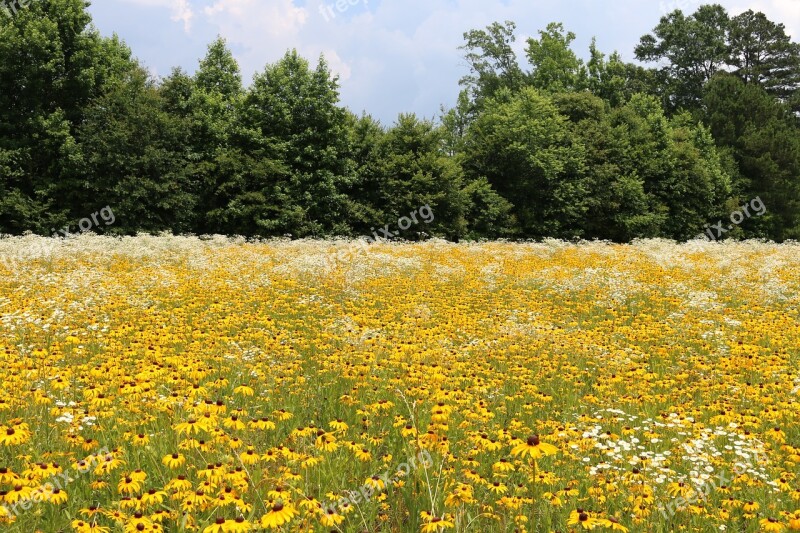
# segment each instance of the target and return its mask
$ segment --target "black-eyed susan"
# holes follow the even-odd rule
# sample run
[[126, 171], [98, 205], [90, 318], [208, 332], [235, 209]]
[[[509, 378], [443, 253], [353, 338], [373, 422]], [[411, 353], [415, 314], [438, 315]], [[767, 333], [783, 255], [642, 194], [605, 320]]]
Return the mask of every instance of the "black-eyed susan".
[[800, 531], [800, 510], [796, 510], [796, 511], [789, 513], [787, 517], [788, 519], [788, 529], [794, 531]]
[[226, 529], [224, 527], [227, 521], [224, 517], [218, 517], [213, 524], [208, 526], [203, 529], [203, 533], [225, 533]]
[[592, 517], [588, 512], [578, 509], [579, 510], [572, 511], [567, 521], [567, 525], [578, 526], [583, 529], [592, 529], [600, 525], [600, 521], [596, 518]]
[[117, 489], [120, 494], [129, 494], [127, 495], [138, 493], [142, 487], [142, 483], [130, 476], [128, 476], [120, 479], [117, 486]]
[[275, 529], [288, 523], [298, 514], [295, 508], [291, 504], [280, 502], [279, 502], [268, 505], [268, 513], [262, 516], [260, 522], [261, 527], [271, 529]]
[[247, 385], [242, 384], [233, 389], [234, 394], [239, 394], [245, 396], [253, 396], [254, 394], [254, 389], [251, 387]]
[[744, 513], [751, 514], [756, 512], [760, 509], [760, 505], [756, 502], [752, 501], [747, 501], [740, 507]]
[[776, 519], [771, 517], [767, 517], [760, 520], [759, 522], [761, 531], [767, 532], [778, 533], [782, 532], [787, 528], [783, 523]]
[[448, 514], [442, 516], [438, 516], [423, 510], [420, 514], [423, 521], [423, 523], [420, 528], [420, 533], [436, 533], [444, 530], [453, 528], [455, 524], [453, 521], [453, 517]]
[[321, 524], [326, 527], [331, 527], [335, 528], [344, 521], [345, 517], [338, 513], [332, 506], [328, 508], [323, 508], [319, 518]]
[[14, 427], [0, 426], [0, 445], [7, 446], [14, 446], [22, 444], [26, 442], [30, 439], [31, 433], [26, 426], [18, 426]]
[[176, 424], [174, 428], [177, 431], [178, 435], [185, 435], [189, 436], [198, 434], [202, 431], [206, 431], [209, 429], [206, 421], [201, 419], [196, 419], [192, 418], [180, 423]]
[[175, 478], [169, 481], [165, 487], [168, 490], [177, 492], [189, 490], [192, 488], [192, 484], [184, 475], [180, 475]]
[[70, 524], [72, 528], [75, 533], [110, 533], [110, 528], [93, 522], [87, 521], [80, 519], [74, 519]]
[[184, 455], [177, 453], [172, 453], [174, 454], [167, 455], [162, 458], [162, 463], [166, 466], [171, 469], [176, 469], [181, 467], [185, 463], [186, 459]]
[[541, 441], [539, 435], [533, 435], [528, 437], [525, 441], [517, 445], [511, 450], [511, 454], [516, 457], [518, 456], [522, 458], [527, 456], [534, 460], [542, 457], [556, 454], [558, 452], [558, 448], [550, 444]]
[[253, 530], [253, 524], [241, 516], [234, 519], [226, 520], [224, 527], [224, 533], [244, 533]]
[[672, 482], [667, 485], [667, 492], [673, 497], [685, 497], [694, 494], [694, 490], [692, 486], [683, 482]]
[[167, 497], [167, 493], [164, 491], [154, 489], [150, 489], [141, 494], [142, 503], [146, 506], [157, 505], [163, 503], [166, 497]]
[[68, 495], [66, 491], [62, 489], [56, 488], [50, 492], [47, 499], [50, 503], [58, 505], [65, 503], [68, 499]]

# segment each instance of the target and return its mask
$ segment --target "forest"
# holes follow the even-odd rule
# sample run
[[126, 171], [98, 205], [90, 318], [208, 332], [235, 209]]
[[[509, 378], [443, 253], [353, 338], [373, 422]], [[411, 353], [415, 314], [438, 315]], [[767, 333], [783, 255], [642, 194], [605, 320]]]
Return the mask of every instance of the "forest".
[[[702, 5], [692, 14], [676, 10], [647, 27], [634, 51], [636, 64], [591, 46], [587, 53], [574, 49], [575, 35], [557, 21], [526, 41], [524, 58], [515, 54], [516, 23], [505, 21], [466, 31], [461, 49], [467, 64], [454, 108], [441, 108], [435, 121], [403, 113], [389, 126], [365, 114], [355, 114], [340, 103], [338, 81], [323, 57], [310, 61], [291, 49], [246, 84], [229, 47], [222, 37], [211, 43], [193, 76], [177, 68], [164, 78], [155, 78], [118, 36], [103, 37], [93, 25], [86, 0], [40, 0], [0, 14], [0, 233], [52, 235], [105, 208], [113, 212], [113, 224], [93, 224], [92, 231], [114, 235], [157, 233], [259, 237], [366, 237], [410, 214], [431, 214], [391, 237], [416, 241], [431, 236], [454, 240], [598, 239], [619, 242], [658, 237], [683, 241], [698, 237], [767, 239], [779, 242], [800, 239], [800, 52], [782, 24], [752, 10], [733, 16], [720, 5]], [[745, 212], [731, 227], [718, 223]]]

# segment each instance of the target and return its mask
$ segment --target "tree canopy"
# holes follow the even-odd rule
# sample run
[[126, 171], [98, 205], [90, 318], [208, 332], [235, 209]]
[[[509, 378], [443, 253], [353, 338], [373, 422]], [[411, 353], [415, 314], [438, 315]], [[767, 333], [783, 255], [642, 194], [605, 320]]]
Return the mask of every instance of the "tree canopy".
[[784, 25], [750, 9], [732, 18], [721, 5], [701, 5], [692, 14], [676, 10], [662, 17], [634, 48], [640, 64], [626, 63], [618, 52], [603, 53], [594, 42], [585, 54], [574, 48], [576, 34], [554, 21], [517, 46], [516, 23], [508, 20], [465, 32], [461, 50], [468, 65], [454, 104], [434, 120], [401, 113], [393, 124], [383, 125], [368, 115], [356, 116], [340, 104], [339, 83], [322, 56], [312, 63], [291, 49], [245, 84], [233, 53], [223, 38], [213, 40], [192, 76], [177, 68], [164, 78], [154, 78], [117, 36], [103, 37], [94, 29], [84, 0], [33, 2], [12, 17], [0, 15], [0, 233], [52, 233], [106, 206], [115, 211], [115, 223], [91, 229], [114, 234], [161, 232], [244, 235], [249, 237], [370, 236], [424, 207], [435, 214], [396, 234], [403, 238], [605, 239], [622, 242], [642, 237], [693, 238], [753, 199], [762, 200], [766, 210], [737, 223], [726, 235], [781, 240], [800, 239], [800, 46], [789, 38]]

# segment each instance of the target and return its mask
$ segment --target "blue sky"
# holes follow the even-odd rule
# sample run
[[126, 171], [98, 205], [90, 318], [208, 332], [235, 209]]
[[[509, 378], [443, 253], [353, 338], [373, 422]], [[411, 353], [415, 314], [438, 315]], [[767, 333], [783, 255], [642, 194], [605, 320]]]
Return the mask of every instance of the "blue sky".
[[[295, 48], [314, 63], [322, 53], [340, 79], [342, 103], [358, 114], [365, 110], [386, 124], [391, 124], [400, 112], [414, 112], [429, 119], [439, 115], [440, 104], [452, 105], [459, 91], [458, 80], [468, 72], [458, 47], [463, 43], [463, 33], [469, 29], [482, 28], [494, 21], [513, 20], [517, 25], [519, 59], [524, 63], [525, 40], [553, 21], [563, 22], [567, 29], [577, 34], [575, 50], [585, 58], [591, 38], [596, 36], [600, 50], [607, 53], [618, 50], [625, 60], [633, 60], [633, 49], [642, 34], [648, 33], [665, 13], [679, 7], [691, 13], [702, 3], [697, 0], [664, 0], [659, 2], [639, 0], [361, 0], [280, 0], [95, 0], [90, 8], [96, 26], [105, 36], [116, 32], [155, 75], [166, 76], [174, 65], [193, 73], [209, 44], [218, 34], [226, 38], [242, 70], [246, 85], [267, 64], [277, 61], [288, 49]], [[783, 22], [796, 41], [800, 36], [800, 0], [721, 0], [733, 15], [750, 8], [765, 12], [772, 20]]]

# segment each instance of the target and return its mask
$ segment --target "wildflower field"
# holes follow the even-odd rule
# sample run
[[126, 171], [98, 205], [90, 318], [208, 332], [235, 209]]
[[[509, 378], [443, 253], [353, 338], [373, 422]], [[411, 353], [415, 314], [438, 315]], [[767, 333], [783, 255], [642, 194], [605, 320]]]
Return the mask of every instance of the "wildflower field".
[[64, 240], [29, 237], [0, 240], [0, 351], [3, 360], [0, 403], [0, 530], [14, 532], [280, 531], [405, 532], [731, 531], [742, 532], [800, 530], [800, 298], [800, 246], [788, 244], [642, 241], [629, 246], [595, 243], [377, 244], [361, 247], [345, 241], [275, 241], [256, 243], [224, 238], [142, 237], [118, 239], [86, 235]]

